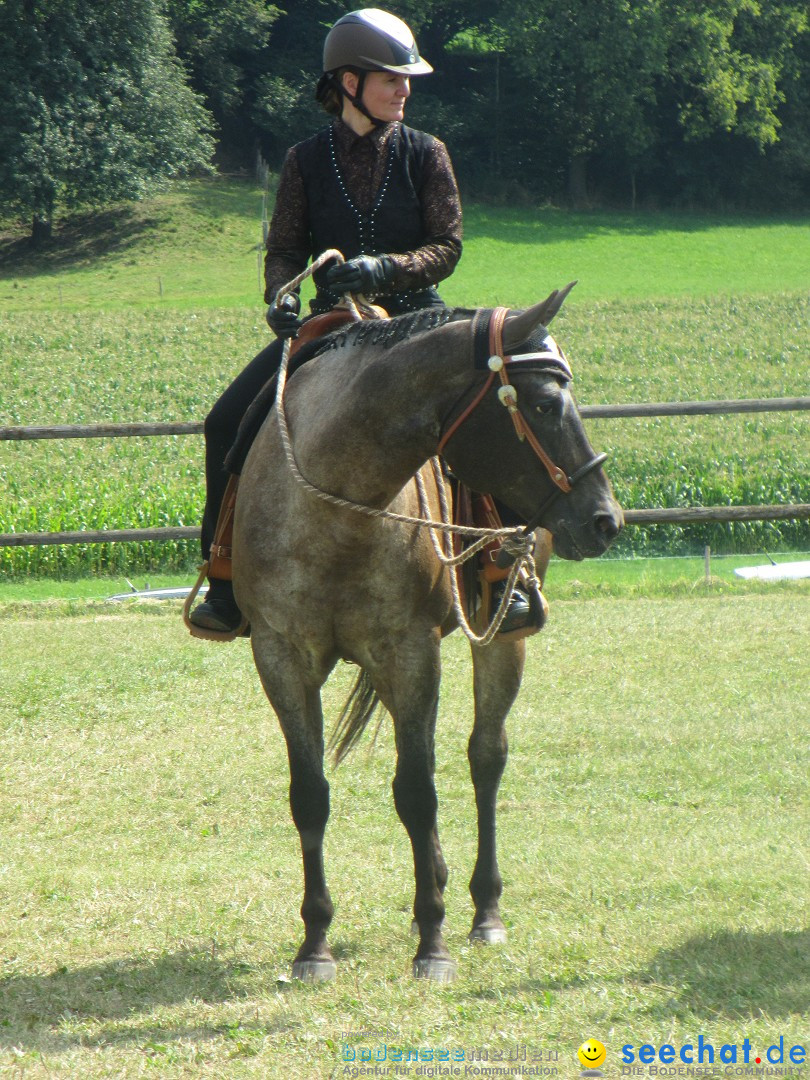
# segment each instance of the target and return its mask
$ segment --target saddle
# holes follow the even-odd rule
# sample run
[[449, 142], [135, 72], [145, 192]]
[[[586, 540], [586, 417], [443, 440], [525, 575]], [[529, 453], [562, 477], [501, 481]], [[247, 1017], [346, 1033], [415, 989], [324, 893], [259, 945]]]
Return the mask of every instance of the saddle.
[[[248, 408], [240, 424], [234, 444], [226, 457], [225, 464], [230, 474], [216, 526], [207, 564], [205, 576], [223, 580], [232, 580], [232, 546], [233, 526], [239, 479], [248, 452], [275, 401], [278, 377], [276, 371], [267, 382]], [[366, 304], [358, 308], [339, 305], [329, 311], [306, 320], [291, 343], [288, 370], [289, 376], [315, 354], [316, 349], [305, 348], [342, 326], [366, 319], [388, 319], [387, 312], [381, 307]]]

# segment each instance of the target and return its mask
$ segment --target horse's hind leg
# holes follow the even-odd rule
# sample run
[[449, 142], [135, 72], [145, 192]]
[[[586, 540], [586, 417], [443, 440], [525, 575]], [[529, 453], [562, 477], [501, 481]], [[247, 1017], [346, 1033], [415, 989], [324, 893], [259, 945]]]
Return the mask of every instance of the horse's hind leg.
[[323, 840], [329, 813], [329, 785], [323, 770], [324, 745], [320, 685], [311, 685], [297, 667], [293, 657], [280, 657], [276, 642], [272, 652], [262, 647], [261, 636], [254, 632], [252, 641], [254, 654], [264, 688], [277, 715], [287, 744], [290, 775], [289, 793], [292, 816], [300, 837], [304, 876], [304, 897], [300, 913], [305, 927], [305, 937], [293, 964], [292, 977], [309, 982], [327, 981], [335, 977], [336, 967], [326, 936], [334, 911], [326, 881], [323, 859]]
[[489, 646], [472, 648], [474, 674], [475, 720], [468, 746], [468, 756], [476, 800], [478, 819], [478, 853], [469, 889], [476, 908], [469, 940], [490, 943], [506, 942], [506, 930], [498, 909], [503, 884], [498, 867], [496, 847], [496, 802], [500, 780], [506, 763], [508, 746], [504, 722], [518, 691], [522, 675], [525, 653], [524, 640], [499, 642], [497, 638]]

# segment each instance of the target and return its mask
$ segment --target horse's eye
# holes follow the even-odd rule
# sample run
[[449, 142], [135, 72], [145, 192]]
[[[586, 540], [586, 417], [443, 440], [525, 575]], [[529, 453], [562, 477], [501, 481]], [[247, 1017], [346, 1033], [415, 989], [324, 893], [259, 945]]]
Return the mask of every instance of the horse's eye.
[[536, 406], [536, 411], [544, 415], [553, 415], [557, 410], [558, 406], [558, 402], [556, 398], [550, 398], [540, 401]]

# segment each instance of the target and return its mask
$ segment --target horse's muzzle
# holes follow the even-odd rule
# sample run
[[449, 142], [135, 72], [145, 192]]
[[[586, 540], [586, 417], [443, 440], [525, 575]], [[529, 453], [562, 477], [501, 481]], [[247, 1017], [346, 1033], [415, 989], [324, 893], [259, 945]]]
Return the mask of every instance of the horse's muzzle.
[[598, 557], [605, 553], [619, 534], [624, 524], [623, 514], [620, 505], [612, 499], [613, 505], [602, 509], [594, 514], [590, 522], [573, 522], [562, 519], [553, 531], [554, 551], [561, 558], [574, 561]]

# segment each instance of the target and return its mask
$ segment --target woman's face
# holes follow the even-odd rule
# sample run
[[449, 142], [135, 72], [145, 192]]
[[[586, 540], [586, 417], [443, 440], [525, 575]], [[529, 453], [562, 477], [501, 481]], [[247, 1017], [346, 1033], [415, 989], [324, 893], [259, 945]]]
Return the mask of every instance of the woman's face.
[[[384, 122], [402, 121], [404, 115], [405, 104], [410, 94], [410, 80], [407, 76], [381, 71], [369, 71], [365, 79], [362, 101], [373, 117]], [[350, 94], [356, 94], [358, 82], [357, 76], [350, 72], [344, 75], [345, 85]]]

